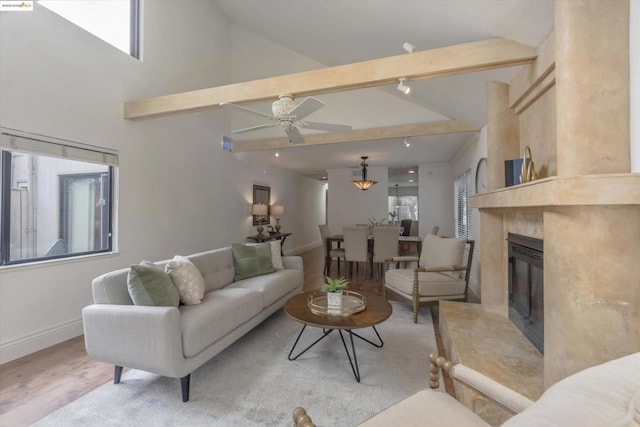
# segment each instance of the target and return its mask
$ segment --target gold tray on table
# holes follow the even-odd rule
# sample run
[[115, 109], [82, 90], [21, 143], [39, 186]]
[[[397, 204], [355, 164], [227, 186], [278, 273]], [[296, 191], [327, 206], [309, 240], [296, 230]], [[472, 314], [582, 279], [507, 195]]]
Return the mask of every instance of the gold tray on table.
[[362, 311], [366, 309], [366, 297], [358, 292], [343, 290], [342, 293], [342, 307], [328, 307], [327, 296], [325, 292], [314, 294], [308, 296], [308, 307], [312, 313], [320, 315], [329, 315], [348, 316]]

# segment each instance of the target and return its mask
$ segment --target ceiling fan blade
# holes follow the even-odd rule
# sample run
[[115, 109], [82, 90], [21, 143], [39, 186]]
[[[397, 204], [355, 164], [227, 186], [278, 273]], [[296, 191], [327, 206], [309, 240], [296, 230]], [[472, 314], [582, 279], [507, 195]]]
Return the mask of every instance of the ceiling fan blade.
[[232, 133], [237, 134], [250, 132], [254, 131], [278, 126], [278, 124], [262, 124], [264, 125], [260, 125], [242, 129], [232, 131]]
[[323, 131], [328, 132], [342, 133], [352, 131], [352, 126], [328, 123], [312, 122], [305, 121], [298, 124], [298, 125], [305, 128]]
[[275, 120], [275, 119], [272, 115], [268, 114], [255, 110], [242, 106], [231, 103], [228, 103], [224, 102], [219, 105], [226, 108], [230, 108], [235, 109], [241, 111], [248, 112], [262, 117], [271, 120]]
[[312, 97], [307, 97], [288, 113], [288, 115], [293, 115], [297, 121], [311, 114], [319, 109], [325, 105], [322, 101]]
[[285, 131], [287, 134], [291, 143], [294, 144], [300, 144], [304, 143], [304, 139], [299, 131], [296, 127], [292, 126], [293, 127], [285, 128]]

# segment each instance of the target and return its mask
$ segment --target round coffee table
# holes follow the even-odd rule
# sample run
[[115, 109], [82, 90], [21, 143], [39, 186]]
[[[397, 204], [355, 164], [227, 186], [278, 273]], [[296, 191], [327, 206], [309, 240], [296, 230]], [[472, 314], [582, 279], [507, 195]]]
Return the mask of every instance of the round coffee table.
[[[375, 326], [389, 318], [392, 313], [392, 307], [389, 302], [380, 297], [370, 293], [357, 291], [366, 297], [366, 309], [355, 314], [345, 315], [315, 314], [310, 309], [308, 303], [308, 297], [322, 292], [315, 290], [300, 293], [290, 298], [284, 305], [285, 312], [293, 319], [304, 324], [288, 356], [289, 361], [295, 360], [304, 353], [335, 330], [339, 332], [342, 342], [356, 380], [360, 383], [360, 376], [353, 336], [354, 336], [380, 349], [384, 344]], [[293, 357], [291, 357], [303, 333], [307, 326], [322, 328], [322, 335], [306, 348]], [[375, 343], [357, 334], [352, 330], [372, 327], [380, 343]], [[348, 332], [351, 345], [351, 355], [342, 332]]]

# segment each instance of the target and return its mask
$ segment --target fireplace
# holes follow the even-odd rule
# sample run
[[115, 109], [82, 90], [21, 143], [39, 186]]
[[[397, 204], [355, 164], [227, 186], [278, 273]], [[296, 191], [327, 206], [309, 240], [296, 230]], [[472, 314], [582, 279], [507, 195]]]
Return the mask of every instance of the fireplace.
[[543, 296], [543, 241], [539, 239], [508, 233], [508, 262], [509, 270], [508, 274], [509, 298], [509, 318], [538, 350], [542, 355], [544, 348], [544, 319]]

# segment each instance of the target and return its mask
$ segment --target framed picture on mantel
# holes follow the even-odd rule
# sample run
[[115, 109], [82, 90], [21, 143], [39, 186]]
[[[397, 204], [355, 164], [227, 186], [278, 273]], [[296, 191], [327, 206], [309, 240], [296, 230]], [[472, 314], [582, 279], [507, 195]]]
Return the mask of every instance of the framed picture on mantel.
[[[257, 204], [259, 203], [267, 205], [267, 213], [266, 218], [263, 219], [262, 225], [270, 224], [270, 187], [263, 186], [257, 185], [253, 185], [253, 204]], [[253, 215], [253, 225], [258, 226], [259, 224], [258, 215]]]

